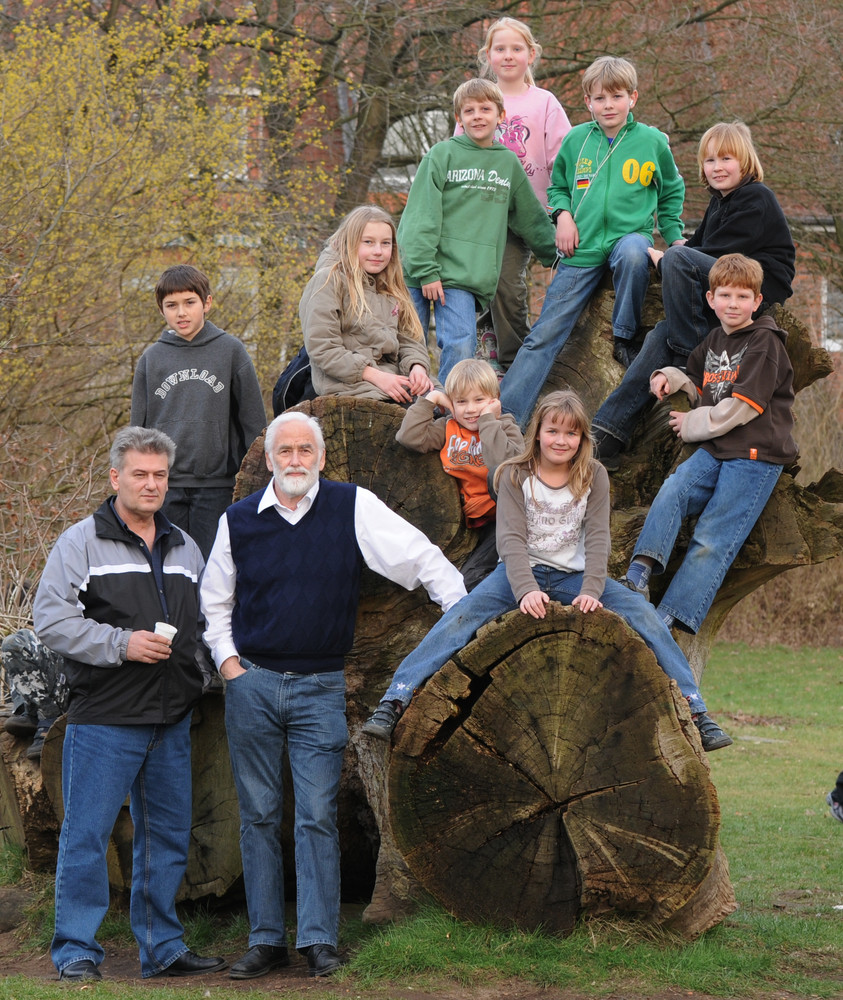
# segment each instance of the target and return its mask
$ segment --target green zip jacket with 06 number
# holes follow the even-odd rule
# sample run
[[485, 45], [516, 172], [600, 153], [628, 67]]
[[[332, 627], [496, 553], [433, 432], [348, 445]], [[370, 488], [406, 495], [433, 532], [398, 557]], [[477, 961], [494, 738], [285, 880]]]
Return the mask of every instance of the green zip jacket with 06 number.
[[637, 232], [652, 242], [656, 219], [662, 237], [669, 246], [682, 237], [681, 216], [685, 187], [669, 146], [668, 137], [656, 128], [634, 121], [632, 113], [612, 142], [595, 121], [575, 126], [565, 137], [554, 164], [548, 198], [551, 211], [564, 210], [571, 212], [578, 229], [579, 244], [572, 257], [566, 258], [565, 263], [572, 266], [595, 267], [605, 263], [616, 242], [624, 236]]

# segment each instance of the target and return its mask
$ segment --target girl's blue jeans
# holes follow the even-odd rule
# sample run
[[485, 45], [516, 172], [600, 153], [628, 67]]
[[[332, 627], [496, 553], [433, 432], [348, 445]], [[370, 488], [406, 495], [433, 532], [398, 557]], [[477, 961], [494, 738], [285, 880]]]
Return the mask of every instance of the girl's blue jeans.
[[[441, 618], [413, 652], [403, 660], [382, 700], [400, 702], [406, 706], [417, 689], [455, 654], [470, 642], [479, 628], [495, 618], [518, 607], [507, 578], [502, 561], [491, 574]], [[639, 634], [652, 651], [665, 673], [676, 681], [683, 695], [687, 697], [693, 713], [705, 711], [705, 706], [688, 662], [654, 607], [641, 595], [608, 578], [601, 599], [604, 607], [616, 613]], [[569, 606], [580, 591], [583, 573], [567, 573], [541, 564], [532, 569], [538, 585], [553, 600]]]
[[650, 376], [656, 370], [669, 366], [685, 366], [689, 354], [718, 323], [704, 296], [708, 288], [708, 273], [717, 259], [687, 246], [668, 247], [662, 262], [662, 294], [665, 316], [646, 336], [640, 352], [627, 370], [620, 384], [604, 401], [593, 418], [593, 428], [605, 431], [628, 445], [639, 417], [653, 398], [649, 389]]

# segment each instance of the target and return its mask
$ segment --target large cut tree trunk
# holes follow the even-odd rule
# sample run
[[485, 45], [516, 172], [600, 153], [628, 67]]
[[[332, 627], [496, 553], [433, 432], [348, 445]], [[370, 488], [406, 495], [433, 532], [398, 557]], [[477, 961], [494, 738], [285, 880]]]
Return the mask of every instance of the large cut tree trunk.
[[736, 907], [724, 865], [716, 868], [720, 814], [716, 794], [688, 706], [675, 684], [669, 681], [642, 640], [615, 615], [605, 610], [587, 615], [554, 603], [539, 623], [515, 610], [480, 630], [476, 639], [434, 676], [413, 700], [399, 725], [389, 771], [390, 816], [396, 843], [413, 873], [431, 893], [453, 911], [469, 919], [567, 932], [581, 915], [612, 910], [683, 928], [685, 916], [714, 871], [715, 892], [694, 912], [697, 931], [716, 922]]
[[[355, 644], [348, 659], [349, 770], [356, 769], [381, 833], [376, 886], [365, 918], [377, 921], [401, 916], [429, 892], [459, 915], [512, 918], [516, 899], [521, 924], [566, 927], [576, 914], [613, 906], [693, 936], [723, 917], [734, 905], [726, 863], [717, 845], [718, 807], [685, 707], [679, 706], [647, 648], [609, 613], [586, 617], [567, 612], [559, 635], [517, 614], [464, 650], [460, 662], [478, 645], [489, 655], [488, 676], [510, 678], [522, 668], [528, 635], [540, 639], [531, 653], [536, 671], [548, 660], [558, 701], [548, 708], [546, 690], [527, 686], [523, 724], [526, 735], [517, 753], [530, 753], [516, 764], [494, 730], [479, 740], [474, 710], [440, 698], [442, 685], [463, 677], [451, 664], [410, 703], [394, 751], [360, 734], [359, 727], [379, 699], [400, 659], [413, 648], [438, 614], [420, 592], [409, 594], [367, 573], [363, 588]], [[458, 490], [435, 455], [411, 455], [393, 442], [404, 412], [395, 406], [362, 400], [322, 398], [298, 407], [320, 418], [328, 447], [325, 475], [370, 487], [394, 509], [425, 531], [458, 565], [472, 542], [460, 524]], [[695, 650], [699, 674], [710, 643], [728, 607], [789, 565], [822, 561], [842, 551], [843, 525], [839, 475], [832, 473], [813, 492], [784, 477], [726, 580]], [[648, 461], [633, 454], [613, 481], [615, 566], [625, 558], [647, 510], [640, 500]], [[524, 721], [573, 713], [576, 724], [563, 766], [586, 775], [577, 786], [567, 773], [551, 777], [559, 748]], [[625, 675], [628, 689], [641, 684], [643, 703], [612, 700], [612, 691], [600, 686], [633, 648], [635, 669]], [[269, 480], [258, 441], [241, 469], [240, 495], [259, 489]], [[492, 816], [487, 804], [505, 796], [499, 776], [520, 769], [519, 788], [533, 795], [527, 802], [506, 800], [513, 811], [509, 821], [499, 807]], [[612, 815], [611, 808], [640, 785], [636, 813], [648, 817], [642, 828]], [[574, 664], [594, 680], [594, 711], [589, 715], [565, 686], [583, 681]], [[535, 859], [510, 880], [498, 879], [520, 847], [527, 851], [531, 836]], [[695, 818], [678, 806], [704, 789], [701, 828], [673, 824], [677, 814], [688, 824]], [[803, 386], [822, 373], [823, 354], [806, 351], [807, 367], [799, 371]], [[440, 750], [449, 757], [450, 797], [438, 797]], [[451, 843], [452, 858], [463, 862], [449, 864], [440, 831], [467, 837], [462, 855], [459, 841]], [[617, 504], [624, 482], [638, 490], [630, 512]], [[622, 733], [626, 749], [615, 761], [604, 742]], [[544, 781], [533, 784], [530, 760], [545, 759]], [[567, 906], [552, 919], [541, 906], [565, 896]], [[559, 834], [554, 851], [543, 853], [553, 823]], [[658, 683], [660, 714], [646, 697]], [[606, 713], [616, 712], [617, 724], [607, 738]], [[607, 638], [607, 619], [618, 630], [613, 641]], [[426, 768], [433, 767], [436, 779], [424, 786]], [[516, 896], [512, 885], [526, 876]], [[672, 462], [679, 451], [669, 442]], [[664, 440], [657, 457], [663, 465]]]

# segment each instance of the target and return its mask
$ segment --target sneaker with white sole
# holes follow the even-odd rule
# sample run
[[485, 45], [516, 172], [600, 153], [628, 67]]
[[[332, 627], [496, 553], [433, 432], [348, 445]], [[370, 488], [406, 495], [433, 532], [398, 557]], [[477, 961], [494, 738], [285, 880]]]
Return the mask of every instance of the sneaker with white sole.
[[642, 588], [636, 584], [625, 574], [617, 580], [619, 583], [631, 591], [641, 594], [649, 603], [650, 597], [649, 587], [645, 584]]

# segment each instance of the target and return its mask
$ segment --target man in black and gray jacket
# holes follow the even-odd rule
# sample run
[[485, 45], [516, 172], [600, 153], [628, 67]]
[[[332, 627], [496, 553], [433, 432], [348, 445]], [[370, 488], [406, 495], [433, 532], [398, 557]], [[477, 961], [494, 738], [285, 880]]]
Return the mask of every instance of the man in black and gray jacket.
[[186, 866], [191, 820], [190, 715], [203, 689], [201, 629], [198, 589], [204, 562], [196, 544], [160, 513], [175, 452], [173, 441], [159, 430], [129, 427], [117, 433], [111, 451], [110, 483], [115, 492], [97, 511], [63, 533], [50, 554], [34, 602], [34, 626], [39, 639], [63, 657], [70, 694], [62, 771], [64, 810], [57, 863], [52, 958], [62, 980], [99, 979], [104, 952], [95, 937], [109, 904], [106, 852], [109, 836], [123, 801], [129, 795], [135, 834], [130, 919], [139, 946], [142, 976], [185, 975], [217, 971], [227, 965], [222, 959], [198, 957], [186, 947], [174, 900]]

